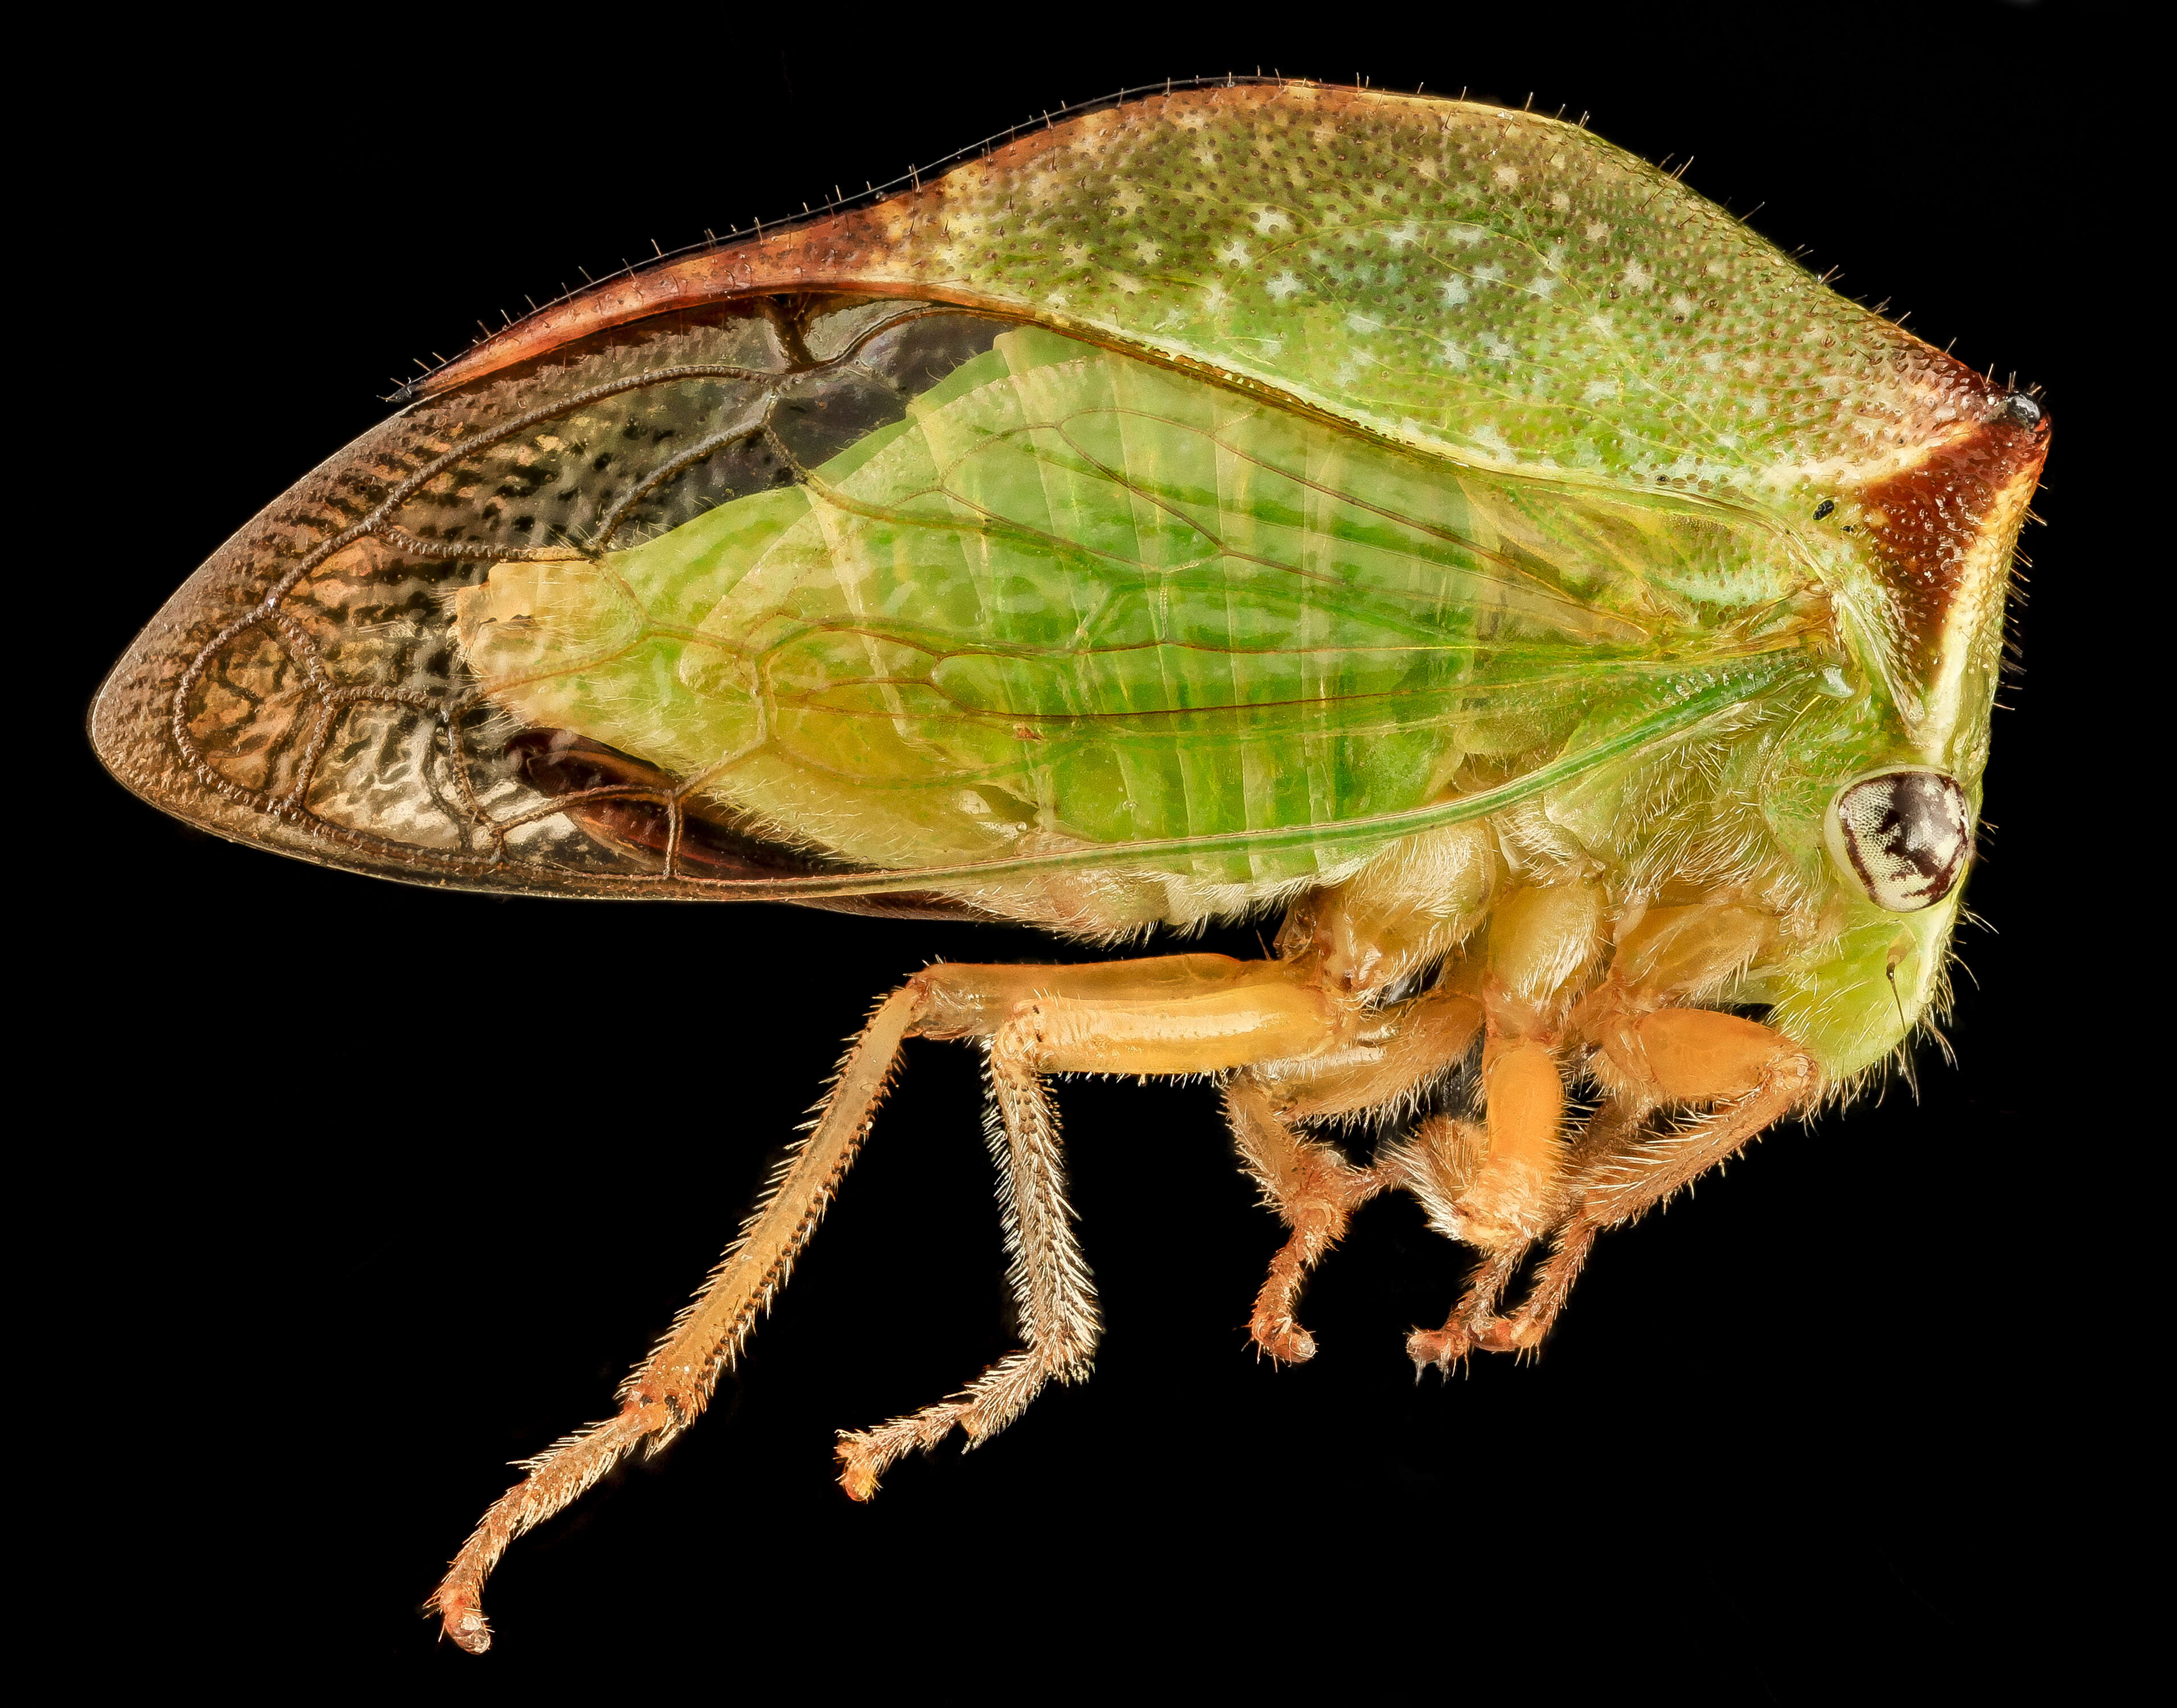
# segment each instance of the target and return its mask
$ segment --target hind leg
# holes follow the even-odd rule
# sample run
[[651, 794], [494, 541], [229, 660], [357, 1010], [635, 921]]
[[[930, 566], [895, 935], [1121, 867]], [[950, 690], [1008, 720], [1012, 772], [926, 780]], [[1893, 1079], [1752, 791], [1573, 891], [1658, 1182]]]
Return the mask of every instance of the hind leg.
[[[1067, 1222], [1055, 1134], [1034, 1074], [1055, 1070], [1212, 1073], [1263, 1058], [1305, 1056], [1335, 1036], [1338, 1019], [1279, 963], [1244, 963], [1219, 955], [1190, 955], [1071, 967], [940, 965], [917, 975], [880, 1004], [848, 1053], [820, 1112], [696, 1298], [680, 1314], [654, 1353], [621, 1384], [618, 1414], [564, 1439], [521, 1466], [525, 1476], [485, 1512], [428, 1604], [456, 1645], [480, 1654], [492, 1641], [481, 1603], [483, 1582], [513, 1541], [581, 1496], [630, 1450], [656, 1451], [695, 1421], [788, 1275], [871, 1128], [905, 1039], [993, 1037], [993, 1068], [1009, 1145], [1008, 1193], [1028, 1290], [1023, 1316], [1037, 1331], [1030, 1357], [994, 1371], [975, 1417], [984, 1435], [1011, 1417], [1055, 1368], [1078, 1367], [1094, 1332], [1094, 1301]], [[1001, 1048], [996, 1034], [1023, 1015], [1059, 1011], [1110, 1015], [1110, 1036], [1133, 1038], [1135, 1047], [1107, 1053], [1108, 1068], [1058, 1042], [1039, 1058], [1025, 1032]]]
[[932, 1004], [933, 978], [925, 973], [885, 999], [850, 1048], [817, 1118], [790, 1156], [695, 1301], [682, 1312], [656, 1352], [621, 1385], [619, 1414], [566, 1437], [521, 1466], [525, 1476], [487, 1509], [425, 1607], [440, 1616], [442, 1633], [471, 1654], [488, 1651], [493, 1635], [481, 1605], [484, 1582], [513, 1541], [581, 1496], [629, 1452], [645, 1447], [653, 1452], [694, 1421], [707, 1404], [719, 1374], [733, 1363], [755, 1321], [777, 1294], [867, 1134], [888, 1085], [901, 1043], [916, 1030]]
[[1001, 1167], [1001, 1210], [1011, 1263], [1009, 1276], [1023, 1327], [1024, 1348], [997, 1363], [954, 1397], [865, 1431], [841, 1433], [838, 1451], [843, 1486], [856, 1500], [871, 1498], [888, 1466], [912, 1447], [933, 1447], [957, 1426], [977, 1445], [1018, 1417], [1050, 1379], [1073, 1380], [1087, 1374], [1100, 1325], [1094, 1294], [1067, 1202], [1056, 1112], [1011, 1028], [1001, 1029], [990, 1053], [991, 1107], [985, 1131]]
[[1291, 963], [1233, 963], [1230, 978], [1185, 987], [1164, 977], [1159, 962], [1119, 963], [1100, 983], [1080, 985], [1081, 995], [1049, 992], [1019, 1001], [990, 1033], [990, 1066], [995, 1112], [993, 1145], [1007, 1160], [1004, 1214], [1027, 1345], [951, 1398], [866, 1430], [843, 1433], [838, 1450], [843, 1487], [857, 1499], [868, 1499], [889, 1466], [914, 1446], [931, 1447], [957, 1427], [976, 1445], [1015, 1418], [1050, 1379], [1076, 1380], [1086, 1373], [1098, 1327], [1094, 1297], [1065, 1204], [1056, 1117], [1042, 1080], [1054, 1072], [1174, 1076], [1219, 1073], [1262, 1062], [1296, 1060], [1331, 1047], [1341, 1039], [1347, 1017]]

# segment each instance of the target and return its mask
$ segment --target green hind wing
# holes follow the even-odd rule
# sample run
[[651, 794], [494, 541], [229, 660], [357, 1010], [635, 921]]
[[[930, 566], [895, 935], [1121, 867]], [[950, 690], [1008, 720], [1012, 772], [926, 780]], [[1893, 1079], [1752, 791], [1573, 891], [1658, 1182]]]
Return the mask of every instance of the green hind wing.
[[[1808, 570], [1770, 525], [1659, 496], [1613, 494], [1467, 470], [1148, 362], [1023, 327], [797, 486], [730, 503], [641, 546], [592, 562], [502, 566], [489, 597], [517, 620], [470, 624], [470, 660], [495, 702], [531, 724], [571, 729], [657, 764], [791, 839], [879, 867], [924, 868], [1052, 847], [1268, 833], [1406, 811], [1545, 764], [1751, 654], [1798, 648], [1818, 600]], [[1308, 845], [1197, 853], [1176, 864], [1206, 880], [1261, 883], [1314, 874], [1352, 851]]]

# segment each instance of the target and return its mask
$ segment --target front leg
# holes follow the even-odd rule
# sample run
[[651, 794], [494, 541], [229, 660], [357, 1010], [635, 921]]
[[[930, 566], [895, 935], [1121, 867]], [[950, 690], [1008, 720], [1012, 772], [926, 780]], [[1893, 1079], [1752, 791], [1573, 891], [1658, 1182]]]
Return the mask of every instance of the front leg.
[[[1607, 1097], [1574, 1142], [1549, 1220], [1552, 1246], [1522, 1306], [1509, 1318], [1496, 1315], [1493, 1300], [1467, 1319], [1468, 1343], [1492, 1350], [1528, 1350], [1538, 1345], [1568, 1296], [1600, 1231], [1629, 1221], [1731, 1155], [1761, 1130], [1816, 1095], [1820, 1074], [1809, 1056], [1780, 1033], [1734, 1015], [1686, 1005], [1722, 987], [1775, 938], [1775, 917], [1731, 900], [1646, 910], [1618, 938], [1609, 972], [1566, 1016], [1569, 1032], [1593, 1048], [1585, 1069]], [[1706, 1109], [1707, 1112], [1682, 1127], [1659, 1133], [1649, 1131], [1657, 1111]]]
[[[1527, 1297], [1516, 1312], [1489, 1325], [1480, 1342], [1492, 1351], [1526, 1350], [1540, 1344], [1562, 1307], [1599, 1232], [1634, 1221], [1731, 1156], [1775, 1123], [1812, 1105], [1820, 1089], [1820, 1070], [1805, 1050], [1781, 1034], [1739, 1016], [1696, 1009], [1649, 1012], [1611, 1040], [1597, 1074], [1618, 1088], [1596, 1121], [1608, 1120], [1619, 1137], [1585, 1158], [1571, 1183], [1574, 1206], [1555, 1233], [1550, 1254], [1539, 1268]], [[1643, 1135], [1639, 1115], [1660, 1107], [1709, 1105], [1707, 1112], [1678, 1127]]]

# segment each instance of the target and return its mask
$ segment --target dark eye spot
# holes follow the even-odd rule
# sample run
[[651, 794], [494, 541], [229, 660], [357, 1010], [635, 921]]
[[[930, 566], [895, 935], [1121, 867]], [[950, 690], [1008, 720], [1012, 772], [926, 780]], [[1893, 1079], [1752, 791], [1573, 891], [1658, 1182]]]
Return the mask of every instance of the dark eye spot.
[[1833, 500], [1825, 498], [1820, 503], [1813, 514], [1813, 519], [1817, 521], [1823, 520], [1834, 513], [1836, 507]]
[[2037, 400], [2026, 394], [2017, 393], [2005, 397], [1999, 406], [1998, 413], [2000, 417], [2022, 428], [2031, 428], [2038, 426], [2043, 419], [2043, 411]]
[[1972, 846], [1972, 815], [1963, 788], [1946, 773], [1926, 768], [1901, 768], [1856, 781], [1838, 792], [1827, 815], [1827, 835], [1833, 855], [1876, 906], [1891, 912], [1912, 912], [1934, 906], [1951, 893], [1963, 871]]

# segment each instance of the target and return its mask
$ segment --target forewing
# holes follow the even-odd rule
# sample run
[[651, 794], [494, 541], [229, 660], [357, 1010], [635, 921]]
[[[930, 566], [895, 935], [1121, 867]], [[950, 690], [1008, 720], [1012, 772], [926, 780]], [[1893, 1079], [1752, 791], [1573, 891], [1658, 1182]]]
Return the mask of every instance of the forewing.
[[1300, 876], [1352, 853], [1340, 826], [1406, 815], [1557, 767], [1756, 655], [1789, 651], [1819, 612], [1805, 572], [1764, 523], [1687, 502], [1477, 473], [1168, 368], [1039, 331], [903, 303], [845, 304], [807, 315], [761, 300], [607, 335], [554, 363], [401, 416], [312, 476], [194, 577], [115, 672], [94, 721], [101, 748], [132, 786], [211, 828], [337, 863], [426, 881], [573, 893], [745, 894], [721, 886], [872, 868], [912, 871], [1189, 849], [1186, 870], [1237, 882]]

